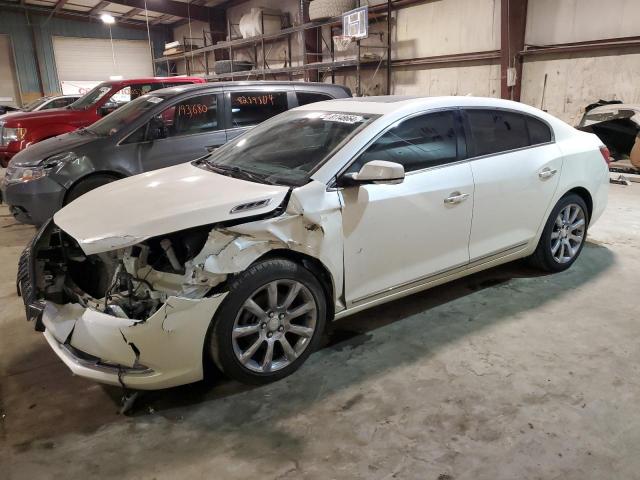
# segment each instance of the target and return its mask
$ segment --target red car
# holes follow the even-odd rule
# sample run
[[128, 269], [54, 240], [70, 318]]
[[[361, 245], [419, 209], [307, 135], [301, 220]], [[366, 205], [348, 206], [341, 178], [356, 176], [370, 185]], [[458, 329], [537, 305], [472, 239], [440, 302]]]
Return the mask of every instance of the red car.
[[73, 103], [65, 108], [34, 112], [18, 112], [5, 115], [0, 120], [0, 164], [5, 167], [13, 156], [30, 145], [40, 141], [66, 133], [90, 125], [102, 117], [110, 113], [126, 102], [152, 91], [167, 87], [177, 86], [182, 84], [205, 83], [204, 79], [193, 77], [154, 77], [103, 82]]

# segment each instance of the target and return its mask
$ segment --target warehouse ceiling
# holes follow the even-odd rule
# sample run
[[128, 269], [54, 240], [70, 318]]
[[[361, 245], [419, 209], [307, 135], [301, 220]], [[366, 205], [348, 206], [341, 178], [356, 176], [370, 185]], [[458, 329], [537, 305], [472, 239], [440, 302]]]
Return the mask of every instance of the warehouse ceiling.
[[214, 8], [243, 2], [236, 0], [146, 0], [147, 11], [145, 14], [145, 0], [1, 0], [0, 9], [4, 7], [28, 10], [58, 16], [72, 16], [99, 17], [102, 13], [107, 13], [115, 17], [117, 22], [128, 23], [145, 23], [148, 15], [150, 25], [171, 25], [189, 18], [196, 20], [208, 21], [215, 12]]

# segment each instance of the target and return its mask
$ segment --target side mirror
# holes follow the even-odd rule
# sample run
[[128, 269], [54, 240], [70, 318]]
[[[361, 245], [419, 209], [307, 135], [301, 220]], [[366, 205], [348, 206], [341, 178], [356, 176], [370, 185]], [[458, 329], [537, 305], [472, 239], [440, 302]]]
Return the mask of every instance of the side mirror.
[[107, 102], [99, 109], [99, 113], [101, 116], [105, 116], [111, 113], [117, 109], [119, 105], [117, 103], [111, 102]]
[[373, 160], [363, 165], [358, 173], [348, 173], [343, 175], [341, 184], [346, 185], [365, 184], [369, 183], [380, 184], [398, 184], [403, 182], [405, 175], [404, 168], [401, 164], [380, 160]]

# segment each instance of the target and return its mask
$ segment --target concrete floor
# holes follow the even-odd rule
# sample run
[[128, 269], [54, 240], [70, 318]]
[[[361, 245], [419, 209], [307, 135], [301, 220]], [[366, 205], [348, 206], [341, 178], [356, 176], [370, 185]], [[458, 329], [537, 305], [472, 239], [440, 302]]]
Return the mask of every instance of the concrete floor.
[[293, 377], [267, 387], [249, 388], [224, 380], [212, 385], [198, 384], [142, 396], [130, 416], [118, 415], [120, 391], [73, 377], [26, 321], [14, 284], [17, 257], [33, 230], [13, 223], [5, 208], [0, 209], [0, 429], [0, 478], [88, 478], [343, 479], [626, 479], [640, 478], [640, 346], [640, 317], [636, 303], [640, 289], [640, 186], [612, 186], [609, 209], [590, 233], [590, 242], [573, 268], [561, 275], [541, 276], [519, 264], [504, 266], [338, 321], [323, 347]]

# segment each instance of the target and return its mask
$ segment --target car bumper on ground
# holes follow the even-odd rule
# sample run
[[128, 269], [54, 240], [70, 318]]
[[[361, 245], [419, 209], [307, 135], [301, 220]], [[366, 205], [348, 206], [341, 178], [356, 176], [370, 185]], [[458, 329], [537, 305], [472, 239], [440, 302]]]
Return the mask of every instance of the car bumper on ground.
[[62, 207], [66, 191], [63, 187], [53, 180], [45, 176], [37, 180], [24, 183], [17, 183], [7, 184], [3, 182], [1, 186], [2, 194], [2, 202], [8, 205], [11, 213], [17, 221], [24, 223], [36, 225], [42, 224], [47, 220], [52, 217], [54, 213]]
[[136, 389], [151, 390], [166, 388], [199, 381], [203, 378], [203, 351], [208, 328], [213, 316], [226, 294], [203, 299], [189, 299], [178, 297], [169, 297], [163, 306], [145, 321], [115, 317], [75, 304], [58, 305], [51, 302], [44, 302], [41, 321], [45, 329], [44, 336], [53, 350], [74, 374], [99, 382]]

